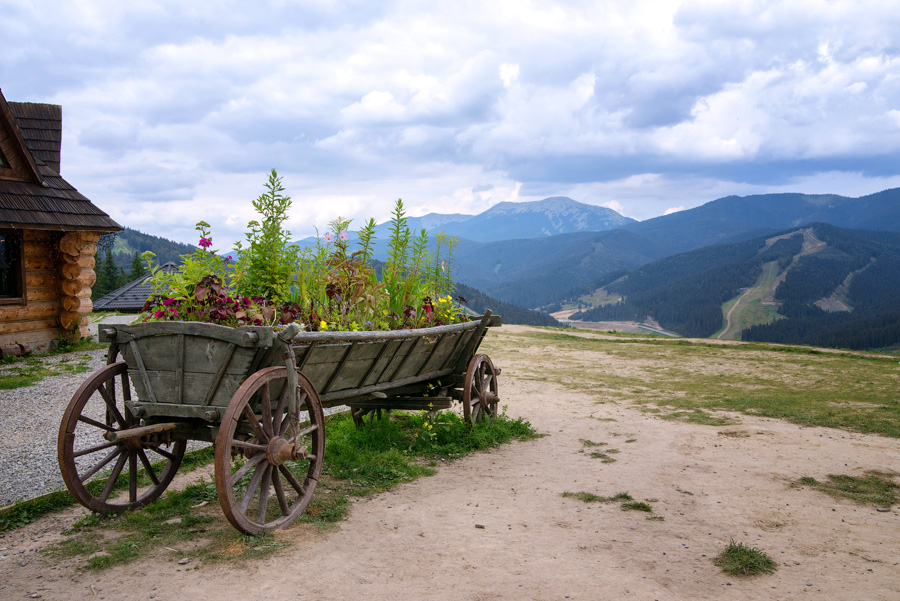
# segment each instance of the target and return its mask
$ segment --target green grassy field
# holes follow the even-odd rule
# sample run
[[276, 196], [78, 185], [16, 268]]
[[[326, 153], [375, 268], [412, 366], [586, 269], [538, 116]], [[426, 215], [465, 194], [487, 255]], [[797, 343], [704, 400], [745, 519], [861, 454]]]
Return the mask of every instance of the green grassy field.
[[[723, 410], [772, 417], [807, 426], [825, 426], [900, 438], [900, 399], [897, 394], [900, 372], [897, 357], [863, 353], [833, 352], [814, 348], [757, 343], [710, 343], [620, 334], [600, 337], [551, 328], [504, 333], [487, 339], [491, 353], [504, 356], [505, 374], [525, 379], [547, 381], [594, 395], [598, 402], [631, 403], [663, 416], [703, 423], [722, 423], [712, 412]], [[524, 370], [514, 362], [517, 354], [534, 353], [535, 347], [548, 357], [539, 371]]]

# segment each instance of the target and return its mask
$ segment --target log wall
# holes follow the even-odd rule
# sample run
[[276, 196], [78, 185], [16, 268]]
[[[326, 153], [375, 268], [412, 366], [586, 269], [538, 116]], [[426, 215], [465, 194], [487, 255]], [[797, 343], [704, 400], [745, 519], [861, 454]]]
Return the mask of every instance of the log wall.
[[91, 288], [97, 279], [94, 270], [96, 247], [100, 234], [93, 232], [72, 232], [64, 233], [41, 230], [24, 230], [23, 237], [25, 266], [26, 302], [20, 305], [0, 305], [0, 345], [24, 343], [39, 351], [48, 349], [59, 340], [73, 341], [88, 336], [88, 316], [92, 311]]

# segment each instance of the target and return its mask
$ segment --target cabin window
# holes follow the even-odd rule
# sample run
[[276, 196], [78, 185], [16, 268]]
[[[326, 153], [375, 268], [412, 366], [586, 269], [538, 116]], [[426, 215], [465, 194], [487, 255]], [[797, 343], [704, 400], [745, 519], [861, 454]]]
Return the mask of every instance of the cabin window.
[[24, 301], [24, 265], [21, 235], [13, 231], [0, 230], [0, 304]]
[[8, 162], [2, 152], [1, 150], [0, 153], [0, 168], [10, 168], [10, 166]]

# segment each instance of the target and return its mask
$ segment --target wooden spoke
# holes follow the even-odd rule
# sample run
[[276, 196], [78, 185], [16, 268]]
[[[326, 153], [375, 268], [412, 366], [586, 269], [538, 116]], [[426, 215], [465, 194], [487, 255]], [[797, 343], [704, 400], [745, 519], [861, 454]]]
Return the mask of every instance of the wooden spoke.
[[81, 476], [80, 482], [84, 483], [109, 463], [116, 457], [124, 453], [124, 449], [118, 447], [111, 452]]
[[260, 486], [263, 474], [269, 466], [260, 461], [257, 465], [248, 485], [240, 504], [241, 512], [246, 513], [249, 507], [251, 501], [255, 495], [256, 491]]
[[78, 420], [84, 423], [103, 430], [108, 431], [115, 431], [115, 428], [111, 426], [93, 419], [83, 416], [79, 416]]
[[137, 452], [138, 457], [140, 460], [142, 465], [144, 466], [145, 472], [150, 478], [154, 485], [159, 485], [159, 481], [157, 476], [152, 466], [143, 449], [139, 449]]
[[264, 441], [268, 441], [269, 437], [265, 432], [249, 403], [244, 405], [242, 412], [245, 423], [251, 427], [259, 440]]
[[486, 419], [491, 420], [496, 417], [499, 401], [497, 375], [496, 369], [488, 356], [483, 354], [477, 354], [470, 361], [466, 373], [464, 384], [462, 401], [465, 421], [472, 423]]
[[115, 446], [117, 444], [113, 442], [107, 442], [95, 446], [89, 447], [73, 453], [76, 458], [86, 455]]
[[265, 451], [267, 447], [264, 445], [257, 444], [249, 442], [236, 440], [237, 441], [233, 441], [233, 446], [236, 448], [246, 449], [256, 451]]
[[275, 490], [282, 516], [289, 514], [289, 507], [279, 472], [280, 470], [280, 465], [278, 469], [273, 470], [272, 475], [273, 486]]
[[271, 439], [274, 434], [272, 420], [270, 385], [267, 381], [262, 388], [260, 395], [261, 418], [263, 430], [266, 436], [266, 440]]
[[258, 453], [255, 455], [230, 476], [230, 484], [236, 486], [240, 479], [244, 477], [250, 470], [255, 468], [258, 464], [266, 459], [264, 451], [262, 453]]
[[270, 495], [271, 475], [274, 466], [270, 465], [266, 465], [263, 475], [259, 496], [258, 507], [257, 522], [264, 523], [266, 516], [266, 512], [268, 505], [268, 500]]
[[279, 470], [285, 477], [297, 493], [301, 494], [305, 494], [305, 488], [290, 471], [284, 465], [279, 466]]
[[[240, 531], [251, 534], [282, 528], [292, 523], [309, 504], [322, 467], [325, 446], [324, 415], [315, 389], [303, 375], [297, 372], [298, 384], [296, 391], [289, 390], [286, 367], [276, 366], [263, 369], [249, 376], [235, 393], [225, 412], [215, 443], [215, 478], [219, 500], [226, 518]], [[299, 433], [288, 440], [284, 437], [293, 421], [298, 421], [301, 403], [297, 403], [295, 413], [291, 414], [290, 394], [296, 392], [309, 416], [309, 424], [300, 429]], [[272, 390], [282, 390], [273, 409]], [[270, 510], [272, 495], [277, 499], [278, 511]], [[247, 432], [252, 432], [257, 440], [246, 441]], [[254, 403], [258, 403], [259, 416], [254, 412]], [[252, 473], [249, 482], [244, 489], [247, 475]]]
[[[159, 497], [174, 477], [185, 451], [186, 441], [173, 442], [169, 450], [159, 449], [160, 442], [149, 436], [136, 440], [109, 442], [102, 435], [140, 425], [124, 404], [131, 399], [131, 387], [126, 365], [123, 361], [110, 364], [88, 377], [75, 393], [67, 408], [61, 421], [58, 442], [58, 455], [61, 473], [68, 490], [82, 505], [99, 512], [121, 512], [148, 504]], [[128, 463], [128, 496], [120, 499], [113, 493], [117, 480]], [[153, 469], [146, 455], [147, 449], [159, 454], [164, 460], [162, 467]], [[151, 485], [138, 487], [139, 461], [150, 477]], [[98, 490], [87, 484], [94, 477], [105, 480], [104, 488], [95, 494], [88, 489]], [[110, 449], [98, 462], [93, 460], [94, 454]], [[103, 470], [115, 460], [116, 462], [107, 474]]]
[[127, 459], [127, 454], [121, 453], [116, 463], [112, 470], [105, 486], [99, 497], [101, 500], [106, 501], [111, 493], [118, 478], [124, 466]]

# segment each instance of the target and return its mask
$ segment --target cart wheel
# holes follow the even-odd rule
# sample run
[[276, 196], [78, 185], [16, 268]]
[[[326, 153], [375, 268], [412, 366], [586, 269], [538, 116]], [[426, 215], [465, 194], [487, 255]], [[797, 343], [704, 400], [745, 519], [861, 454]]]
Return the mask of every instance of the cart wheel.
[[288, 526], [305, 510], [311, 500], [323, 465], [325, 446], [324, 414], [316, 391], [307, 378], [298, 372], [298, 413], [294, 416], [296, 422], [301, 411], [308, 412], [309, 422], [295, 434], [289, 432], [291, 420], [288, 405], [287, 369], [283, 366], [272, 366], [252, 374], [235, 393], [224, 415], [215, 444], [215, 481], [220, 504], [226, 517], [235, 528], [247, 534], [255, 534]]
[[496, 417], [499, 401], [497, 376], [500, 372], [495, 367], [488, 356], [483, 354], [477, 354], [470, 361], [466, 373], [462, 401], [465, 420], [470, 423], [487, 419], [491, 420]]
[[[131, 389], [126, 364], [118, 362], [106, 366], [89, 377], [76, 392], [65, 411], [60, 427], [58, 442], [58, 459], [63, 479], [70, 493], [84, 506], [99, 512], [121, 512], [146, 505], [160, 496], [174, 477], [184, 455], [187, 442], [181, 441], [164, 443], [152, 442], [152, 436], [109, 442], [103, 435], [138, 426], [138, 421], [124, 405], [124, 401], [131, 399]], [[113, 496], [114, 486], [127, 466], [128, 498]], [[151, 481], [148, 485], [139, 482], [139, 463]], [[88, 480], [111, 464], [112, 468], [97, 478], [98, 482], [88, 484]]]
[[368, 408], [352, 407], [351, 405], [350, 410], [351, 416], [357, 427], [361, 427], [368, 423], [391, 416], [391, 409], [374, 408]]

